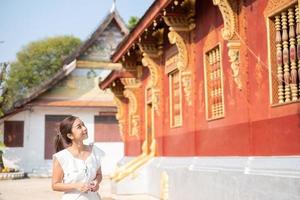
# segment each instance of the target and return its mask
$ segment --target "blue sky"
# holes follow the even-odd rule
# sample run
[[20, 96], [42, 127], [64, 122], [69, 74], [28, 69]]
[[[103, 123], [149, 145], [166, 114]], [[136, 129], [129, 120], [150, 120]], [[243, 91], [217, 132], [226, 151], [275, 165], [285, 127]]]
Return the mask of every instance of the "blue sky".
[[[113, 0], [0, 0], [0, 62], [13, 61], [16, 57], [16, 53], [24, 46], [30, 42], [48, 37], [63, 35], [72, 35], [78, 37], [83, 41], [95, 30], [111, 9]], [[153, 0], [117, 0], [116, 7], [125, 22], [127, 22], [131, 15], [141, 17], [151, 4], [152, 4]]]

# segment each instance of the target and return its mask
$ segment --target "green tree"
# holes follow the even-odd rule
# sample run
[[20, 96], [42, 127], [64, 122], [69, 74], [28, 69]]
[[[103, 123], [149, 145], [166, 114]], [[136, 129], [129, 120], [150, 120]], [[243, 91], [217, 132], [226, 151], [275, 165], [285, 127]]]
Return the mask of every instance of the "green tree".
[[139, 21], [139, 18], [135, 16], [131, 16], [129, 20], [128, 21], [128, 26], [129, 30], [131, 30], [136, 26]]
[[[3, 101], [3, 94], [5, 93], [6, 87], [7, 70], [9, 64], [5, 62], [4, 63], [0, 63], [0, 106]], [[0, 109], [0, 117], [3, 116], [2, 106]]]
[[73, 51], [81, 44], [81, 40], [72, 36], [60, 36], [58, 37], [53, 37], [37, 41], [32, 42], [25, 46], [22, 50], [17, 53], [17, 61], [12, 63], [11, 63], [8, 76], [6, 83], [7, 89], [4, 95], [4, 99], [2, 105], [1, 105], [4, 110], [8, 110], [12, 108], [13, 103], [21, 99], [27, 95], [33, 89], [44, 81], [48, 79], [53, 75], [60, 69], [62, 68], [63, 60]]

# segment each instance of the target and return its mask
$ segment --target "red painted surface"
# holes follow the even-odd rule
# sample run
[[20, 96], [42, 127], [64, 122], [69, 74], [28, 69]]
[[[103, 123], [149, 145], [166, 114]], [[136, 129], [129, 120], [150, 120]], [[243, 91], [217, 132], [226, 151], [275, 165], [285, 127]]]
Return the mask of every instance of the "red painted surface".
[[[244, 3], [243, 9], [239, 13], [239, 20], [240, 26], [239, 33], [242, 45], [240, 51], [240, 74], [242, 81], [242, 90], [238, 89], [232, 77], [231, 67], [229, 61], [227, 43], [222, 36], [223, 20], [220, 12], [217, 7], [213, 5], [211, 1], [197, 1], [196, 28], [190, 35], [190, 40], [186, 43], [189, 50], [189, 68], [193, 74], [192, 81], [192, 106], [188, 106], [183, 93], [182, 99], [183, 107], [183, 126], [175, 128], [170, 128], [169, 103], [169, 81], [167, 75], [163, 73], [160, 86], [160, 103], [159, 114], [155, 114], [155, 122], [154, 122], [158, 156], [256, 156], [265, 155], [269, 156], [282, 155], [300, 155], [300, 103], [296, 103], [274, 107], [270, 103], [267, 37], [267, 27], [264, 12], [268, 0], [249, 0]], [[224, 118], [207, 121], [205, 108], [204, 55], [208, 40], [208, 36], [212, 31], [216, 31], [216, 39], [215, 43], [220, 45], [224, 78], [224, 91], [225, 113]], [[141, 120], [141, 136], [135, 139], [126, 135], [126, 155], [138, 155], [141, 151], [141, 144], [145, 137], [145, 105], [144, 90], [149, 76], [149, 72], [143, 79], [143, 85], [139, 104]], [[120, 49], [114, 56], [119, 58], [130, 43]], [[170, 46], [165, 39], [165, 50]], [[152, 9], [153, 13], [149, 16], [155, 15], [156, 9]], [[161, 70], [165, 67], [162, 61]]]
[[124, 150], [126, 151], [124, 151], [126, 156], [136, 156], [142, 153], [141, 149], [142, 145], [142, 141], [141, 140], [133, 139], [132, 140], [128, 140], [126, 141], [124, 147], [125, 145]]

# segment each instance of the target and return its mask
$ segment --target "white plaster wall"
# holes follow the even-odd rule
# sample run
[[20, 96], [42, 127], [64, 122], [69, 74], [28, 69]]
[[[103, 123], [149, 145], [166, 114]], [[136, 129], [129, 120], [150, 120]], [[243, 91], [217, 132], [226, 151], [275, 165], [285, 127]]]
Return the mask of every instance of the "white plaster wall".
[[[82, 119], [88, 130], [89, 138], [84, 142], [87, 144], [94, 142], [94, 116], [98, 114], [100, 110], [93, 108], [49, 108], [35, 107], [30, 111], [24, 111], [4, 120], [20, 120], [24, 121], [24, 143], [23, 147], [13, 148], [5, 148], [4, 160], [5, 164], [10, 167], [16, 167], [29, 173], [41, 173], [51, 175], [51, 168], [52, 160], [44, 160], [45, 120], [45, 115], [75, 115]], [[115, 168], [114, 164], [124, 156], [123, 143], [119, 142], [120, 143], [99, 143], [97, 144], [106, 154], [102, 162], [103, 174], [105, 175], [112, 172]], [[1, 127], [3, 131], [3, 123]], [[0, 137], [3, 141], [3, 136]]]
[[160, 177], [162, 172], [166, 172], [168, 176], [168, 184], [165, 190], [168, 194], [170, 200], [260, 200], [264, 199], [281, 200], [300, 200], [300, 156], [271, 156], [269, 157], [156, 157], [134, 173], [134, 179], [131, 175], [118, 182], [113, 184], [114, 190], [116, 194], [145, 193], [159, 198], [161, 190], [160, 185]]
[[105, 155], [102, 159], [102, 162], [101, 167], [103, 175], [108, 175], [112, 174], [115, 169], [118, 162], [124, 155], [124, 146], [123, 142], [112, 142], [106, 143], [100, 142], [102, 143], [95, 143], [100, 149], [104, 151]]

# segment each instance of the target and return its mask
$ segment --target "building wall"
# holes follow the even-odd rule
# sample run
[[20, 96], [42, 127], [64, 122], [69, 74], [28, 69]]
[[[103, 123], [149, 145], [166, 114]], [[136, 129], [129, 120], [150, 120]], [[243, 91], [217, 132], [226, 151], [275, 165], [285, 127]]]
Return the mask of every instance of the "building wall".
[[[157, 142], [157, 155], [166, 156], [258, 156], [281, 155], [300, 155], [300, 137], [298, 133], [300, 128], [299, 107], [298, 103], [278, 106], [273, 106], [270, 102], [270, 82], [268, 58], [268, 41], [266, 13], [270, 2], [266, 0], [260, 1], [245, 1], [238, 12], [238, 20], [239, 24], [238, 35], [241, 43], [240, 54], [240, 73], [242, 88], [238, 88], [232, 76], [231, 64], [229, 60], [227, 42], [222, 38], [223, 19], [219, 8], [213, 5], [213, 1], [196, 1], [196, 28], [185, 38], [189, 53], [189, 67], [193, 75], [192, 96], [192, 105], [188, 106], [182, 90], [183, 125], [179, 127], [170, 128], [169, 81], [167, 75], [163, 72], [161, 78], [160, 114], [155, 114], [155, 135]], [[204, 56], [207, 51], [216, 45], [220, 45], [221, 57], [221, 63], [223, 71], [224, 97], [225, 116], [219, 119], [207, 120], [206, 115], [204, 64]], [[150, 76], [146, 73], [147, 78], [143, 78], [140, 90], [140, 100], [144, 103], [139, 103], [139, 114], [141, 118], [141, 138], [127, 137], [126, 144], [126, 155], [130, 156], [139, 155], [145, 132], [145, 102], [142, 95], [145, 91], [145, 87]], [[170, 45], [165, 38], [164, 43], [164, 53]], [[164, 60], [159, 67], [164, 71]]]
[[[23, 111], [5, 120], [20, 120], [24, 121], [24, 143], [23, 147], [15, 148], [5, 148], [4, 161], [7, 166], [15, 166], [29, 173], [32, 173], [50, 175], [52, 168], [52, 160], [44, 160], [45, 120], [45, 115], [74, 115], [83, 120], [88, 130], [89, 138], [84, 142], [87, 144], [94, 142], [94, 116], [99, 114], [102, 108], [97, 109], [91, 108], [51, 108], [33, 107], [31, 111]], [[95, 143], [98, 147], [104, 151], [106, 155], [103, 159], [102, 168], [103, 174], [107, 175], [112, 173], [118, 160], [122, 158], [124, 154], [124, 146], [122, 142], [109, 142], [111, 143], [102, 142], [100, 143]]]
[[[241, 44], [239, 65], [242, 89], [238, 88], [232, 76], [231, 64], [229, 60], [227, 42], [222, 38], [223, 19], [219, 8], [213, 5], [213, 1], [197, 1], [196, 2], [196, 28], [190, 34], [186, 42], [189, 52], [189, 65], [192, 75], [192, 105], [188, 106], [184, 96], [182, 100], [183, 112], [183, 126], [175, 128], [170, 128], [170, 111], [168, 86], [169, 82], [167, 75], [163, 72], [161, 77], [159, 114], [155, 114], [155, 137], [157, 141], [157, 155], [137, 169], [133, 170], [129, 167], [123, 171], [132, 170], [130, 175], [113, 183], [116, 194], [148, 193], [163, 200], [162, 193], [166, 193], [167, 199], [175, 200], [184, 199], [190, 200], [201, 199], [210, 200], [249, 199], [274, 199], [278, 200], [289, 199], [295, 200], [300, 198], [299, 187], [299, 178], [300, 132], [299, 102], [279, 106], [275, 106], [270, 103], [270, 82], [268, 58], [268, 41], [266, 13], [268, 7], [291, 1], [250, 0], [242, 1], [229, 1], [242, 3], [241, 8], [238, 12], [239, 34]], [[205, 53], [217, 44], [220, 45], [221, 55], [221, 61], [224, 77], [224, 98], [225, 116], [219, 119], [207, 120], [206, 115], [204, 57]], [[139, 153], [142, 141], [127, 136], [125, 145], [126, 153], [123, 164], [131, 162]], [[147, 78], [142, 79], [143, 83], [139, 95], [145, 93], [145, 86], [149, 78], [149, 73]], [[164, 44], [164, 54], [170, 45], [165, 37]], [[141, 135], [145, 135], [145, 125], [141, 121], [142, 131]], [[145, 109], [140, 109], [139, 116], [145, 116]], [[160, 64], [160, 70], [165, 68], [163, 60]], [[135, 159], [135, 163], [140, 165], [139, 159]]]

